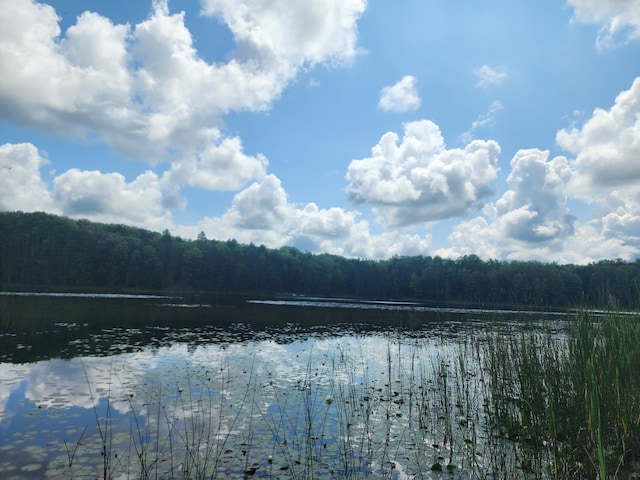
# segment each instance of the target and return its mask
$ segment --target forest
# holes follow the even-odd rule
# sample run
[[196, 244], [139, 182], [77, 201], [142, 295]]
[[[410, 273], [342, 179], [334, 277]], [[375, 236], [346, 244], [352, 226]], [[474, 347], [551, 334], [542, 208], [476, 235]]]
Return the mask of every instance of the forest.
[[494, 305], [619, 308], [636, 308], [639, 299], [640, 261], [605, 260], [585, 265], [562, 265], [530, 261], [483, 260], [473, 254], [456, 259], [426, 256], [393, 257], [385, 260], [352, 259], [330, 254], [314, 254], [291, 247], [272, 249], [252, 244], [244, 245], [232, 239], [225, 241], [207, 239], [203, 232], [194, 240], [181, 239], [167, 231], [160, 233], [128, 226], [77, 220], [45, 213], [0, 212], [0, 287], [4, 290], [29, 289], [86, 289], [116, 291], [162, 291], [166, 292], [239, 293], [255, 295], [291, 294], [357, 298], [409, 300], [437, 304]]

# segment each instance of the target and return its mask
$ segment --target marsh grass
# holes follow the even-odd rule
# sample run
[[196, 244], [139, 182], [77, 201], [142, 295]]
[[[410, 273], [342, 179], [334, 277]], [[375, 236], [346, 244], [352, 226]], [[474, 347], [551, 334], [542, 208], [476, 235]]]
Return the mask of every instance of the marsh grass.
[[569, 325], [565, 335], [550, 331], [535, 332], [526, 331], [489, 342], [487, 369], [490, 380], [491, 415], [498, 431], [506, 437], [517, 440], [520, 452], [520, 468], [529, 470], [540, 478], [579, 478], [590, 479], [637, 478], [640, 454], [640, 325], [636, 316], [612, 313], [602, 316], [581, 312]]
[[613, 313], [601, 319], [583, 315], [577, 322], [570, 346], [575, 389], [576, 401], [581, 400], [582, 417], [586, 420], [587, 430], [580, 432], [580, 442], [587, 458], [590, 471], [595, 471], [600, 478], [611, 478], [637, 468], [637, 463], [640, 458], [640, 345], [640, 328], [637, 317]]
[[[67, 448], [69, 478], [74, 478], [74, 461], [84, 448], [101, 452], [96, 464], [103, 479], [311, 478], [366, 479], [370, 478], [589, 479], [637, 478], [640, 449], [640, 330], [636, 317], [612, 314], [600, 318], [583, 312], [562, 331], [552, 322], [483, 335], [479, 333], [437, 345], [399, 331], [385, 332], [376, 352], [369, 349], [366, 336], [353, 336], [349, 342], [322, 351], [312, 347], [302, 352], [285, 378], [276, 364], [255, 355], [248, 364], [235, 365], [222, 354], [205, 367], [185, 365], [171, 377], [140, 385], [119, 385], [116, 366], [106, 402], [99, 403], [90, 389], [98, 431], [97, 436]], [[127, 442], [116, 439], [113, 411], [118, 392], [124, 392], [129, 421]]]

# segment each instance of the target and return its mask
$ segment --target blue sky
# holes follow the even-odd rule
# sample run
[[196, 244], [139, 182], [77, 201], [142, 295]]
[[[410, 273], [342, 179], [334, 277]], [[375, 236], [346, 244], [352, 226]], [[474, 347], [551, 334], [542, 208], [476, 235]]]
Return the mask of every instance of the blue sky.
[[194, 238], [202, 231], [209, 238], [278, 247], [289, 244], [315, 253], [328, 252], [358, 258], [388, 258], [394, 255], [438, 255], [580, 263], [617, 258], [634, 260], [640, 252], [640, 5], [637, 1], [583, 0], [522, 2], [331, 0], [292, 3], [288, 0], [186, 0], [139, 2], [0, 0], [0, 97], [0, 210], [47, 211], [107, 223], [123, 223]]

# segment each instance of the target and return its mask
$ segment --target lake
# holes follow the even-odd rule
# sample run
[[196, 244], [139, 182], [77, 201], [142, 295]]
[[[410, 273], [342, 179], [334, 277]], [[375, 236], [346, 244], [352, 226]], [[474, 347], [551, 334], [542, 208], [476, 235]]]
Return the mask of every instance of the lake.
[[351, 300], [296, 297], [274, 299], [181, 297], [144, 295], [48, 294], [4, 292], [0, 296], [0, 479], [192, 478], [484, 478], [509, 468], [523, 475], [521, 446], [496, 432], [490, 421], [486, 345], [529, 329], [562, 335], [568, 313], [433, 307], [405, 302], [356, 302]]

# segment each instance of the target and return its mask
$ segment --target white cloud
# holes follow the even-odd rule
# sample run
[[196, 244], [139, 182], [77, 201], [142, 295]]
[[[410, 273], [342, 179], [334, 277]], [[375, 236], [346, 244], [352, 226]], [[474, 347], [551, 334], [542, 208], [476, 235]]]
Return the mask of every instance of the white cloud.
[[566, 157], [557, 157], [548, 161], [549, 152], [535, 149], [517, 151], [511, 162], [512, 171], [506, 180], [510, 188], [495, 204], [496, 221], [501, 225], [502, 233], [511, 238], [531, 242], [544, 242], [572, 235], [574, 219], [566, 206], [567, 197], [564, 191], [572, 173]]
[[490, 225], [485, 217], [477, 217], [470, 220], [463, 221], [454, 227], [451, 233], [448, 237], [449, 247], [438, 249], [434, 254], [447, 258], [458, 258], [465, 255], [471, 254], [475, 254], [482, 258], [486, 259], [503, 258], [508, 246], [513, 242], [506, 242], [498, 230]]
[[296, 233], [300, 235], [325, 239], [343, 239], [348, 237], [355, 223], [355, 219], [357, 215], [355, 212], [346, 212], [342, 209], [335, 207], [327, 209], [319, 209], [315, 203], [309, 203], [303, 209], [297, 210], [295, 216], [299, 219], [299, 224]]
[[601, 50], [617, 47], [628, 43], [640, 37], [640, 4], [635, 0], [568, 0], [569, 5], [573, 6], [575, 13], [575, 18], [580, 22], [601, 24], [596, 43], [597, 47]]
[[[640, 198], [638, 191], [640, 173], [636, 172], [632, 146], [637, 145], [639, 109], [638, 79], [631, 89], [620, 94], [611, 110], [597, 109], [581, 128], [558, 132], [558, 143], [576, 156], [573, 160], [560, 155], [549, 159], [549, 152], [536, 149], [520, 150], [511, 158], [507, 189], [496, 202], [484, 205], [483, 215], [457, 224], [448, 239], [450, 246], [430, 252], [431, 238], [399, 231], [373, 234], [367, 221], [359, 219], [358, 213], [338, 209], [320, 209], [313, 203], [300, 208], [289, 203], [279, 181], [274, 177], [237, 195], [232, 209], [213, 223], [207, 232], [228, 232], [228, 236], [273, 246], [293, 244], [310, 246], [312, 250], [366, 258], [388, 258], [394, 254], [436, 254], [454, 258], [471, 252], [486, 258], [500, 258], [582, 264], [605, 258], [633, 259], [640, 251]], [[424, 120], [406, 124], [403, 138], [392, 132], [384, 134], [368, 159], [352, 161], [348, 172], [349, 192], [355, 200], [370, 204], [381, 220], [401, 225], [408, 220], [437, 219], [442, 212], [459, 215], [478, 205], [483, 197], [463, 192], [485, 191], [496, 174], [499, 148], [495, 142], [472, 142], [464, 149], [447, 150], [437, 124]], [[600, 216], [581, 222], [571, 214], [567, 203], [570, 196], [578, 196], [593, 201]], [[464, 180], [476, 183], [466, 187]]]
[[581, 128], [575, 127], [559, 131], [556, 137], [558, 145], [576, 156], [571, 166], [575, 171], [567, 189], [572, 196], [582, 199], [594, 205], [594, 211], [601, 216], [593, 220], [598, 227], [600, 235], [609, 241], [616, 240], [640, 253], [640, 164], [637, 159], [640, 149], [640, 77], [635, 79], [630, 89], [622, 92], [617, 96], [613, 105], [608, 111], [597, 107]]
[[439, 253], [455, 257], [470, 253], [475, 253], [486, 258], [540, 258], [535, 255], [548, 255], [544, 260], [557, 260], [563, 253], [563, 243], [574, 235], [575, 218], [570, 214], [566, 205], [567, 197], [565, 193], [566, 184], [570, 179], [572, 173], [567, 159], [561, 156], [548, 160], [549, 152], [535, 149], [517, 151], [510, 163], [512, 170], [507, 180], [510, 188], [495, 203], [485, 206], [484, 212], [490, 223], [484, 216], [460, 223], [449, 236], [450, 248], [444, 249]]
[[0, 145], [0, 210], [16, 210], [31, 211], [38, 210], [55, 211], [49, 191], [40, 174], [41, 167], [50, 163], [47, 159], [42, 157], [35, 146], [29, 143], [9, 144]]
[[459, 137], [462, 142], [467, 143], [471, 142], [475, 136], [475, 130], [482, 128], [490, 128], [495, 125], [498, 112], [499, 112], [505, 108], [500, 101], [496, 100], [491, 103], [485, 113], [481, 114], [472, 122], [470, 130], [461, 134]]
[[[243, 243], [253, 242], [275, 248], [292, 244], [304, 250], [367, 258], [387, 258], [395, 254], [425, 254], [428, 250], [431, 238], [399, 232], [372, 235], [368, 222], [359, 219], [358, 211], [346, 211], [337, 207], [322, 209], [313, 203], [297, 206], [288, 202], [287, 195], [278, 178], [270, 173], [235, 195], [231, 206], [221, 217], [205, 218], [192, 227], [175, 226], [167, 209], [163, 182], [154, 172], [146, 171], [129, 183], [122, 174], [69, 169], [54, 178], [51, 191], [41, 178], [40, 169], [49, 163], [32, 144], [5, 144], [0, 147], [0, 210], [44, 210], [76, 218], [88, 218], [94, 221], [133, 225], [157, 231], [168, 229], [177, 234], [193, 239], [202, 230], [210, 237], [223, 240], [234, 238]], [[229, 148], [237, 153], [237, 144]]]
[[416, 88], [416, 81], [415, 77], [407, 75], [395, 84], [391, 86], [384, 87], [381, 92], [378, 107], [385, 111], [404, 112], [419, 109], [421, 100]]
[[480, 115], [472, 124], [472, 128], [474, 131], [479, 128], [489, 127], [495, 125], [495, 118], [498, 112], [504, 109], [504, 107], [501, 102], [496, 100], [490, 104], [488, 109], [486, 113]]
[[127, 183], [125, 177], [118, 173], [104, 173], [97, 171], [83, 171], [73, 168], [56, 177], [54, 181], [54, 199], [64, 215], [72, 217], [89, 217], [93, 220], [111, 223], [126, 223], [150, 227], [154, 225], [154, 220], [162, 215], [162, 194], [160, 188], [160, 182], [155, 173], [148, 171], [138, 176], [134, 181]]
[[206, 145], [203, 150], [193, 155], [183, 157], [173, 162], [171, 167], [163, 177], [163, 184], [170, 190], [175, 191], [182, 185], [186, 184], [208, 190], [238, 190], [251, 180], [264, 178], [268, 164], [267, 158], [261, 154], [251, 156], [244, 153], [241, 139], [237, 137], [223, 137], [214, 129], [211, 133], [212, 138]]
[[384, 134], [377, 145], [372, 148], [372, 157], [352, 161], [348, 168], [347, 178], [349, 194], [353, 200], [370, 204], [379, 217], [385, 224], [394, 226], [414, 224], [462, 215], [479, 206], [480, 201], [492, 193], [490, 184], [497, 176], [497, 159], [500, 149], [498, 142], [474, 140], [463, 149], [446, 149], [443, 137], [437, 125], [427, 119], [404, 124], [405, 133], [400, 144], [398, 134], [391, 132]]
[[287, 195], [278, 178], [272, 174], [268, 174], [260, 181], [252, 184], [234, 196], [231, 207], [220, 217], [208, 217], [199, 222], [193, 231], [182, 230], [193, 238], [196, 229], [202, 230], [211, 238], [234, 238], [243, 243], [253, 242], [274, 248], [295, 243], [296, 237], [310, 237], [316, 244], [325, 239], [340, 239], [348, 234], [355, 215], [344, 212], [340, 209], [320, 210], [312, 203], [301, 209], [288, 202]]
[[637, 195], [630, 197], [615, 191], [611, 193], [611, 200], [618, 203], [612, 210], [602, 218], [602, 231], [605, 236], [611, 238], [619, 238], [636, 245], [640, 246], [640, 199]]
[[209, 63], [200, 58], [184, 21], [184, 13], [170, 14], [167, 2], [154, 2], [154, 10], [146, 20], [136, 25], [116, 25], [98, 13], [84, 12], [66, 32], [61, 32], [57, 15], [53, 7], [30, 0], [14, 0], [0, 8], [0, 23], [5, 26], [0, 33], [0, 118], [63, 136], [90, 136], [103, 141], [128, 157], [151, 163], [172, 162], [172, 170], [197, 172], [197, 178], [173, 173], [167, 178], [203, 188], [236, 189], [265, 175], [266, 158], [243, 155], [237, 138], [223, 139], [219, 130], [220, 116], [230, 111], [263, 110], [269, 107], [301, 69], [321, 63], [335, 64], [349, 61], [357, 52], [357, 21], [367, 5], [364, 0], [339, 1], [333, 0], [295, 5], [285, 1], [207, 1], [202, 11], [222, 19], [232, 31], [238, 47], [226, 63]]
[[626, 243], [620, 238], [603, 236], [597, 222], [576, 223], [574, 235], [564, 238], [559, 241], [538, 243], [534, 244], [514, 240], [503, 236], [497, 223], [488, 223], [483, 217], [478, 217], [469, 221], [462, 222], [454, 228], [449, 238], [450, 247], [437, 250], [434, 254], [446, 257], [457, 258], [463, 255], [473, 253], [485, 259], [495, 258], [511, 260], [554, 262], [561, 264], [586, 264], [606, 258], [620, 258], [630, 261], [637, 255], [638, 249]]
[[[609, 110], [597, 108], [581, 127], [573, 127], [558, 131], [556, 138], [558, 145], [576, 157], [570, 162], [571, 176], [566, 185], [566, 191], [570, 196], [587, 201], [594, 206], [594, 217], [589, 226], [601, 243], [602, 258], [629, 258], [640, 253], [640, 166], [637, 153], [640, 149], [640, 77], [635, 79], [630, 89], [620, 93]], [[611, 251], [603, 251], [606, 245]]]
[[281, 70], [280, 76], [289, 77], [295, 74], [295, 70], [306, 64], [313, 65], [326, 62], [339, 63], [351, 60], [357, 53], [357, 31], [356, 22], [365, 10], [366, 0], [321, 0], [313, 2], [291, 2], [287, 0], [203, 0], [203, 14], [214, 15], [222, 20], [232, 32], [238, 48], [235, 54], [238, 59], [249, 58], [258, 62], [263, 68]]
[[237, 190], [248, 181], [252, 179], [261, 179], [266, 174], [267, 158], [260, 154], [255, 157], [244, 154], [241, 142], [239, 137], [226, 137], [220, 144], [214, 145], [210, 144], [199, 156], [199, 165], [198, 172], [191, 177], [189, 183], [194, 186], [209, 189], [226, 190], [224, 189]]
[[77, 133], [87, 126], [104, 128], [126, 109], [131, 86], [124, 53], [129, 27], [112, 25], [110, 21], [94, 14], [84, 14], [78, 18], [77, 24], [69, 29], [67, 38], [59, 42], [60, 29], [55, 11], [50, 6], [23, 0], [12, 2], [7, 2], [0, 11], [0, 21], [5, 27], [0, 34], [0, 64], [3, 74], [0, 78], [0, 115], [13, 121], [64, 135]]
[[155, 116], [148, 115], [162, 126], [160, 133], [172, 133], [184, 122], [191, 127], [203, 127], [212, 123], [212, 115], [218, 115], [233, 110], [260, 110], [269, 107], [295, 73], [295, 70], [280, 71], [263, 68], [250, 59], [244, 62], [234, 59], [222, 64], [210, 64], [201, 59], [193, 45], [191, 33], [184, 24], [184, 13], [170, 15], [161, 10], [156, 10], [152, 16], [134, 28], [135, 44], [131, 50], [132, 56], [140, 65], [136, 71], [131, 72], [144, 107], [151, 108]]
[[263, 244], [272, 249], [287, 245], [293, 245], [304, 250], [325, 252], [352, 257], [373, 258], [387, 258], [395, 254], [426, 254], [430, 244], [430, 238], [401, 232], [385, 233], [378, 235], [372, 234], [367, 221], [358, 219], [359, 213], [355, 211], [346, 211], [337, 207], [322, 209], [312, 202], [300, 207], [290, 203], [278, 177], [267, 175], [262, 181], [254, 183], [236, 195], [229, 210], [219, 217], [208, 217], [199, 222], [195, 227], [179, 227], [178, 232], [193, 238], [197, 232], [204, 231], [209, 238], [225, 239], [234, 238], [243, 243]]
[[608, 110], [597, 108], [581, 128], [574, 127], [568, 130], [559, 130], [556, 139], [560, 147], [576, 156], [573, 166], [576, 170], [577, 175], [572, 186], [572, 195], [592, 201], [598, 195], [607, 194], [613, 189], [620, 190], [629, 189], [637, 191], [640, 186], [640, 164], [637, 160], [640, 149], [640, 77], [635, 79], [630, 89], [622, 92], [617, 96], [614, 105]]
[[79, 218], [89, 218], [93, 220], [111, 223], [124, 223], [159, 231], [169, 226], [171, 222], [170, 217], [162, 208], [163, 203], [161, 183], [156, 174], [150, 171], [146, 171], [131, 182], [127, 182], [124, 176], [118, 173], [104, 173], [97, 171], [84, 171], [73, 168], [53, 178], [53, 185], [51, 189], [41, 178], [41, 169], [51, 162], [41, 156], [35, 146], [29, 143], [21, 144], [5, 144], [0, 146], [0, 210], [44, 211]]
[[518, 151], [511, 161], [512, 171], [507, 179], [510, 187], [495, 203], [485, 206], [484, 215], [458, 224], [449, 236], [449, 247], [438, 250], [436, 254], [454, 258], [467, 254], [474, 253], [484, 258], [503, 258], [513, 260], [537, 260], [545, 262], [584, 264], [604, 258], [619, 258], [630, 260], [637, 256], [640, 244], [640, 221], [638, 204], [629, 201], [601, 219], [595, 218], [586, 222], [580, 222], [571, 215], [567, 206], [567, 185], [571, 184], [575, 172], [566, 158], [561, 156], [548, 160], [549, 152], [532, 149]]
[[282, 187], [279, 179], [273, 175], [268, 175], [259, 183], [255, 183], [237, 194], [234, 198], [232, 206], [225, 215], [231, 224], [242, 229], [257, 230], [277, 229], [278, 225], [283, 225], [287, 222], [291, 215], [290, 211], [292, 207], [288, 205], [285, 191]]
[[274, 247], [295, 244], [297, 239], [303, 238], [317, 246], [324, 241], [341, 240], [349, 236], [355, 222], [355, 213], [349, 213], [337, 208], [322, 210], [312, 203], [302, 208], [298, 208], [288, 202], [287, 195], [278, 178], [270, 173], [262, 181], [254, 183], [236, 195], [229, 210], [220, 217], [206, 219], [199, 224], [215, 238], [235, 238], [242, 242], [252, 242]]
[[345, 242], [344, 253], [351, 257], [381, 259], [388, 259], [395, 255], [403, 256], [406, 255], [424, 255], [429, 253], [431, 245], [431, 236], [429, 235], [422, 237], [416, 234], [411, 234], [399, 232], [385, 232], [378, 235], [373, 235], [369, 232], [367, 223], [361, 223], [353, 236]]
[[505, 69], [500, 67], [496, 68], [491, 67], [487, 65], [483, 65], [482, 67], [478, 68], [473, 71], [474, 75], [478, 78], [476, 85], [478, 87], [486, 87], [492, 85], [497, 85], [503, 83], [507, 77], [507, 73]]

